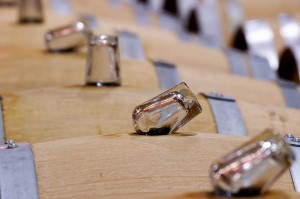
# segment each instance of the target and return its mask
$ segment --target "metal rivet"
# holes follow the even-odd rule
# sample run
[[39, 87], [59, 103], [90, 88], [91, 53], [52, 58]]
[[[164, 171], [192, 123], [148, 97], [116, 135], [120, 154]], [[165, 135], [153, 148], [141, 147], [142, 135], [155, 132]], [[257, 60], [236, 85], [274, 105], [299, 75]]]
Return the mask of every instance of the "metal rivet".
[[7, 149], [13, 149], [18, 147], [16, 143], [12, 140], [8, 140], [4, 143], [7, 144]]

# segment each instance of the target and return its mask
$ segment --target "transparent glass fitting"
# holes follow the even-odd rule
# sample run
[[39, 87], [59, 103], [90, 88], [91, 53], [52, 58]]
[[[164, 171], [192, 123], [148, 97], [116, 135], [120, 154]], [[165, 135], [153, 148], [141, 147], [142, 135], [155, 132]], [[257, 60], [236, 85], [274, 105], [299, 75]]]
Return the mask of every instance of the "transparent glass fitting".
[[102, 87], [100, 86], [120, 86], [121, 84], [119, 60], [120, 60], [118, 39], [116, 36], [108, 35], [96, 35], [91, 37], [88, 46], [87, 62], [86, 79], [86, 85]]
[[48, 31], [45, 35], [45, 39], [47, 50], [50, 52], [70, 52], [75, 50], [78, 48], [87, 44], [91, 35], [92, 35], [92, 32], [87, 21], [83, 19], [80, 19], [64, 26], [53, 29]]
[[196, 116], [202, 112], [201, 106], [197, 100], [195, 96], [184, 82], [183, 82], [155, 97], [136, 107], [135, 108], [132, 115], [134, 128], [137, 134], [144, 135], [166, 135], [174, 132], [194, 118]]
[[247, 142], [240, 147], [213, 163], [210, 169], [210, 178], [214, 188], [215, 194], [229, 197], [234, 196], [252, 196], [265, 193], [268, 189], [284, 171], [288, 169], [295, 158], [293, 153], [287, 143], [283, 140], [279, 134], [269, 129], [251, 140]]
[[18, 0], [19, 16], [19, 22], [22, 23], [39, 23], [43, 22], [43, 15], [42, 0]]

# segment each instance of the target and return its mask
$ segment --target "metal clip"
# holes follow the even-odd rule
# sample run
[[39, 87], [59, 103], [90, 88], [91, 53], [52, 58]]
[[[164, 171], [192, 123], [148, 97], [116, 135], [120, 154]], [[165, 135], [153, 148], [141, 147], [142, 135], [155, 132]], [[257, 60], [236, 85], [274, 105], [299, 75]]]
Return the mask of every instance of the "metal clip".
[[132, 115], [133, 120], [134, 128], [137, 134], [144, 135], [166, 135], [174, 132], [194, 118], [196, 116], [202, 112], [202, 108], [194, 94], [190, 90], [186, 84], [183, 82], [176, 86], [153, 98], [136, 107], [135, 108]]
[[18, 0], [19, 12], [19, 22], [22, 23], [39, 23], [43, 22], [43, 14], [42, 1], [40, 0]]
[[253, 196], [265, 193], [269, 188], [291, 165], [295, 158], [293, 152], [286, 142], [281, 137], [281, 136], [272, 130], [266, 130], [266, 131], [239, 147], [235, 150], [224, 156], [211, 165], [210, 172], [210, 176], [216, 195], [220, 195], [229, 197], [236, 196]]
[[269, 63], [272, 70], [276, 71], [278, 68], [278, 58], [274, 42], [274, 36], [273, 32], [267, 21], [261, 20], [251, 20], [244, 23], [237, 31], [234, 37], [233, 47], [244, 51], [248, 50], [249, 52], [267, 59]]
[[1, 198], [10, 199], [22, 198], [23, 199], [38, 199], [38, 192], [33, 154], [29, 143], [15, 143], [12, 141], [8, 141], [6, 145], [0, 145], [0, 174], [1, 184], [0, 186]]
[[119, 55], [119, 49], [118, 39], [116, 36], [106, 35], [96, 35], [91, 37], [88, 47], [87, 63], [86, 78], [86, 85], [97, 86], [99, 87], [104, 86], [121, 86], [121, 81], [119, 65], [120, 60]]
[[300, 192], [300, 139], [293, 136], [295, 135], [292, 134], [286, 134], [284, 137], [284, 139], [290, 146], [295, 155], [295, 162], [291, 165], [290, 170], [291, 175], [295, 190], [297, 191], [295, 192]]
[[234, 98], [227, 97], [222, 94], [216, 92], [212, 92], [210, 93], [201, 93], [203, 96], [207, 98], [214, 116], [218, 133], [220, 134], [235, 135], [240, 135], [244, 136], [248, 134], [247, 133], [241, 114], [239, 109]]
[[163, 89], [167, 89], [176, 85], [180, 83], [181, 82], [180, 78], [181, 79], [175, 65], [174, 64], [163, 61], [153, 61], [153, 65], [154, 64], [159, 78], [160, 84], [160, 88]]
[[80, 47], [86, 44], [90, 37], [92, 33], [87, 22], [83, 19], [76, 21], [62, 27], [57, 28], [52, 30], [49, 30], [45, 35], [45, 40], [47, 48], [49, 52], [68, 52], [76, 50], [76, 48]]

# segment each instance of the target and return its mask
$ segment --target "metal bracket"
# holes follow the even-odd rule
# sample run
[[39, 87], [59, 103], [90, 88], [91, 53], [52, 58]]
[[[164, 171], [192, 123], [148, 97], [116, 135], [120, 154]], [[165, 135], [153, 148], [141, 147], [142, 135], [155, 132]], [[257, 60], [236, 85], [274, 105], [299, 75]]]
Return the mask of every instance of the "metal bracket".
[[181, 79], [175, 65], [167, 62], [161, 61], [153, 61], [153, 65], [154, 64], [159, 78], [160, 84], [160, 88], [163, 89], [168, 89], [180, 83], [181, 81]]
[[124, 58], [133, 59], [143, 60], [145, 59], [145, 55], [144, 50], [139, 37], [134, 33], [127, 31], [118, 31], [117, 34], [119, 39], [121, 56]]
[[0, 97], [0, 145], [3, 145], [5, 142], [5, 137], [4, 139], [5, 135], [4, 121], [3, 108], [3, 100], [1, 96]]
[[215, 122], [216, 122], [217, 130], [219, 134], [234, 135], [246, 136], [247, 132], [239, 109], [236, 103], [235, 99], [228, 97], [218, 93], [201, 93], [203, 96], [207, 98], [214, 116]]
[[30, 144], [25, 142], [19, 143], [15, 143], [10, 141], [5, 145], [0, 145], [0, 178], [1, 182], [0, 187], [0, 198], [7, 199], [38, 199], [38, 193], [36, 177], [34, 159], [31, 148]]
[[284, 136], [284, 140], [289, 144], [291, 148], [294, 153], [295, 157], [295, 162], [291, 165], [290, 170], [290, 172], [294, 186], [296, 192], [300, 192], [300, 139], [295, 137], [291, 134], [287, 134]]
[[298, 85], [295, 83], [288, 81], [282, 80], [278, 80], [276, 81], [281, 90], [286, 102], [287, 106], [291, 108], [295, 108], [300, 109], [300, 95], [298, 89]]

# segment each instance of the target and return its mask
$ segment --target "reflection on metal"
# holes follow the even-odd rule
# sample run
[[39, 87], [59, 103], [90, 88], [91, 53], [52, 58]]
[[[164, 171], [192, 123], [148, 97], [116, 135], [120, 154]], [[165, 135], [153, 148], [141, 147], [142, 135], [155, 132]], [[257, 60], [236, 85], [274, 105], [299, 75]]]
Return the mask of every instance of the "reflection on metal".
[[180, 77], [175, 65], [173, 64], [162, 61], [153, 61], [154, 64], [159, 78], [160, 84], [160, 88], [163, 89], [167, 89], [176, 85], [180, 83], [181, 82]]
[[294, 153], [295, 157], [295, 161], [290, 168], [290, 172], [292, 177], [292, 179], [296, 192], [300, 192], [300, 139], [295, 137], [291, 134], [288, 134], [284, 136], [285, 141], [289, 144], [291, 148]]
[[14, 144], [11, 140], [7, 145], [0, 145], [0, 174], [1, 184], [0, 186], [1, 198], [6, 199], [15, 199], [19, 198], [26, 199], [38, 199], [38, 192], [33, 154], [29, 143], [18, 143]]
[[292, 46], [296, 44], [300, 44], [300, 26], [297, 20], [295, 19], [291, 16], [287, 14], [280, 14], [278, 17], [278, 21], [280, 25], [280, 32], [282, 37], [284, 41], [287, 46]]
[[275, 71], [278, 69], [278, 58], [274, 42], [274, 36], [273, 32], [271, 28], [267, 22], [263, 20], [252, 20], [246, 22], [242, 25], [240, 29], [238, 29], [234, 38], [234, 41], [233, 46], [236, 48], [243, 50], [248, 50], [249, 52], [267, 59], [269, 63], [271, 68]]
[[233, 135], [246, 136], [247, 132], [240, 111], [236, 102], [233, 98], [227, 97], [221, 94], [217, 93], [203, 93], [201, 94], [207, 98], [214, 116], [216, 125], [217, 126], [217, 130], [219, 134]]

